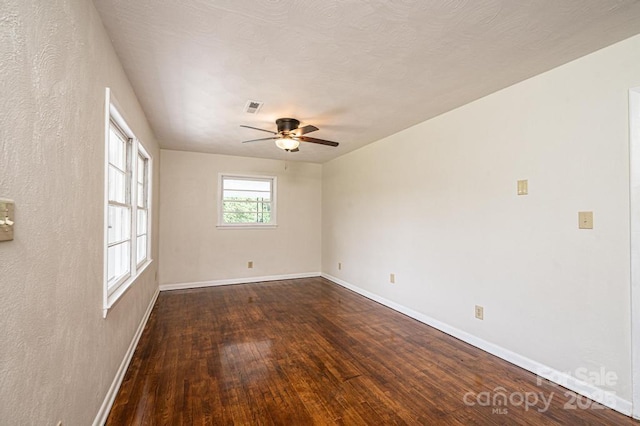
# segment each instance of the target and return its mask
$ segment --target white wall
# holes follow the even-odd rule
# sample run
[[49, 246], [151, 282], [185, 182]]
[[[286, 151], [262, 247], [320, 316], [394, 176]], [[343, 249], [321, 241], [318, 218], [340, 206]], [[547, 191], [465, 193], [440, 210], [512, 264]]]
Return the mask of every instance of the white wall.
[[[132, 128], [156, 160], [160, 158], [157, 145], [92, 3], [84, 0], [8, 0], [0, 8], [0, 196], [16, 201], [15, 240], [0, 245], [0, 424], [54, 425], [60, 420], [66, 425], [87, 425], [93, 421], [157, 286], [155, 279], [157, 261], [152, 264], [109, 313], [106, 319], [102, 318], [104, 175], [104, 106], [105, 86], [111, 86]], [[157, 241], [155, 237], [152, 253], [157, 260]], [[153, 224], [153, 235], [157, 236], [157, 214]], [[157, 189], [158, 173], [153, 177]]]
[[[161, 150], [160, 254], [162, 261], [160, 268], [161, 285], [248, 278], [290, 274], [318, 273], [320, 269], [321, 235], [321, 164], [289, 162], [285, 171], [285, 161], [163, 150]], [[217, 198], [218, 176], [220, 172], [255, 175], [277, 176], [277, 229], [217, 229]], [[247, 261], [254, 261], [254, 269], [247, 269]]]
[[[630, 341], [630, 293], [628, 89], [640, 85], [640, 36], [637, 36], [420, 124], [323, 165], [323, 272], [557, 370], [574, 373], [580, 367], [599, 372], [600, 366], [619, 375], [616, 385], [602, 387], [627, 400], [631, 400]], [[577, 211], [594, 211], [595, 230], [577, 229]], [[529, 179], [529, 196], [516, 196], [516, 180]], [[473, 318], [475, 304], [484, 306], [484, 322]], [[389, 284], [389, 273], [396, 273], [396, 285]]]

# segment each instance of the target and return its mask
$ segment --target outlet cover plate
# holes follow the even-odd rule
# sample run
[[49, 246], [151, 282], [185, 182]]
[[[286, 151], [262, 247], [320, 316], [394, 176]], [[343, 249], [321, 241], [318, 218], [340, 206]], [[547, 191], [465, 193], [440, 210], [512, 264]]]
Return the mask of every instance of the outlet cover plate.
[[582, 212], [578, 212], [579, 225], [579, 229], [593, 229], [593, 212], [589, 211], [584, 211]]

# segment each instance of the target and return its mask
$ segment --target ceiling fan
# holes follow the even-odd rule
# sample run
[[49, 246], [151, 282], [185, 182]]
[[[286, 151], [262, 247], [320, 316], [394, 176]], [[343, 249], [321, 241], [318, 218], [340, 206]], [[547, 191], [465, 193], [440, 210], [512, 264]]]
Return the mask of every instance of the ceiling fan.
[[276, 136], [244, 141], [241, 143], [253, 142], [267, 140], [275, 140], [276, 145], [283, 150], [290, 152], [298, 152], [300, 141], [313, 143], [336, 147], [340, 144], [339, 143], [331, 141], [304, 136], [305, 134], [319, 130], [316, 126], [310, 125], [299, 127], [300, 121], [292, 118], [281, 118], [276, 120], [277, 132], [267, 130], [245, 125], [240, 125], [243, 127], [270, 133]]

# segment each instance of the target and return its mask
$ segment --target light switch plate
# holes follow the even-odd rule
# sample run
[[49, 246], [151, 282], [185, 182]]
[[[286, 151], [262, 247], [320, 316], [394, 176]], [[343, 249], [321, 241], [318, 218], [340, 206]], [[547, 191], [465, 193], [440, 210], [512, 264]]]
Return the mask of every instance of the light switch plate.
[[518, 180], [517, 183], [517, 194], [520, 195], [528, 195], [528, 180]]
[[5, 199], [0, 199], [0, 241], [10, 241], [14, 239], [14, 223], [15, 219], [14, 210], [14, 201]]
[[579, 225], [579, 229], [593, 229], [593, 212], [587, 211], [583, 212], [578, 212]]

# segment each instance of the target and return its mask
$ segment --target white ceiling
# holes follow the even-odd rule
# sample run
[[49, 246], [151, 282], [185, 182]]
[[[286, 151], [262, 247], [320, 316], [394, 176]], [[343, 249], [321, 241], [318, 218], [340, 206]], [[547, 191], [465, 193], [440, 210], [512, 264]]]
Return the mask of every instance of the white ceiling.
[[[640, 2], [636, 0], [374, 0], [94, 0], [134, 89], [162, 148], [316, 162], [326, 161], [493, 92], [640, 32]], [[285, 153], [269, 141], [241, 144], [242, 140], [264, 137], [268, 134], [238, 127], [242, 124], [275, 130], [275, 119], [289, 116], [321, 128], [309, 136], [341, 142], [339, 148], [303, 143], [297, 153]], [[264, 107], [256, 116], [242, 112], [247, 100], [264, 101]]]

